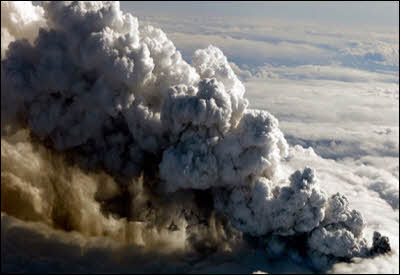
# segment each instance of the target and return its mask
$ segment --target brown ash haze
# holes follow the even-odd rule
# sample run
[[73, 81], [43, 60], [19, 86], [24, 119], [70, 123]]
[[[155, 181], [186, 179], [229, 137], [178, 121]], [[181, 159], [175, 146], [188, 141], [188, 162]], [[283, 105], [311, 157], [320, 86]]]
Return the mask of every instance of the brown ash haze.
[[[220, 49], [212, 45], [195, 51], [188, 63], [162, 30], [150, 25], [139, 25], [138, 18], [121, 10], [119, 2], [54, 2], [34, 6], [29, 2], [1, 2], [1, 235], [2, 272], [81, 272], [135, 273], [150, 272], [168, 273], [227, 272], [251, 273], [260, 270], [271, 272], [346, 272], [353, 267], [375, 265], [379, 272], [398, 270], [398, 246], [384, 234], [368, 229], [367, 217], [344, 194], [325, 192], [318, 170], [310, 167], [310, 162], [327, 163], [312, 150], [288, 144], [276, 118], [267, 111], [252, 108], [245, 96], [245, 86], [236, 74], [237, 70]], [[372, 187], [398, 216], [398, 190], [389, 194], [378, 181]], [[289, 162], [302, 168], [292, 171], [286, 166]]]

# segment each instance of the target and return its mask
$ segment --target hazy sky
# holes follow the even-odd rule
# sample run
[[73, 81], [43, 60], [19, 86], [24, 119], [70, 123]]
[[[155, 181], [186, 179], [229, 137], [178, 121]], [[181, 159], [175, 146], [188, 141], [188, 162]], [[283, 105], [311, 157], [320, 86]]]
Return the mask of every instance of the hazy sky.
[[290, 19], [306, 21], [362, 25], [379, 25], [391, 27], [398, 26], [399, 22], [399, 18], [398, 1], [352, 2], [348, 1], [344, 2], [302, 2], [298, 1], [294, 2], [277, 2], [273, 1], [269, 2], [236, 2], [208, 1], [194, 2], [188, 1], [186, 2], [166, 1], [161, 2], [133, 1], [121, 2], [121, 7], [127, 10], [136, 12], [150, 14], [154, 13], [171, 14], [184, 14], [220, 16], [246, 16], [267, 17], [277, 19]]

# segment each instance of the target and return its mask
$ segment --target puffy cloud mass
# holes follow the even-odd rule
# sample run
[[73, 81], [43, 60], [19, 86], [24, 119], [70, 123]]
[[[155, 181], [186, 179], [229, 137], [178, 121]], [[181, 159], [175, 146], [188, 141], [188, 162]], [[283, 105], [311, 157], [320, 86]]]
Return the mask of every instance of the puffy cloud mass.
[[5, 51], [10, 43], [11, 42], [17, 39], [27, 39], [32, 42], [39, 32], [39, 28], [45, 26], [46, 21], [43, 17], [44, 13], [43, 9], [39, 6], [33, 6], [30, 1], [21, 1], [17, 3], [12, 1], [1, 1], [1, 57], [3, 58]]
[[[280, 161], [288, 156], [288, 145], [275, 117], [265, 111], [249, 109], [244, 88], [221, 50], [212, 46], [195, 51], [191, 64], [187, 63], [162, 30], [149, 26], [139, 27], [138, 20], [130, 14], [121, 12], [118, 2], [77, 2], [44, 2], [39, 8], [26, 3], [2, 3], [2, 59], [1, 63], [2, 161], [8, 161], [2, 168], [2, 211], [23, 220], [38, 221], [59, 229], [78, 231], [87, 236], [109, 236], [120, 241], [129, 241], [150, 246], [157, 242], [186, 244], [187, 240], [195, 248], [205, 244], [204, 235], [215, 244], [226, 242], [233, 236], [240, 238], [240, 232], [264, 240], [270, 248], [296, 240], [317, 268], [324, 267], [321, 262], [330, 263], [354, 257], [367, 257], [389, 251], [388, 238], [375, 234], [372, 249], [362, 235], [366, 223], [361, 213], [350, 208], [346, 197], [338, 194], [329, 197], [319, 186], [316, 171], [308, 167], [293, 173], [287, 180], [282, 174]], [[28, 129], [32, 137], [23, 141], [14, 137], [23, 129]], [[53, 150], [64, 154], [65, 161], [53, 156]], [[23, 155], [32, 156], [31, 161], [25, 159]], [[37, 36], [31, 39], [40, 26]]]

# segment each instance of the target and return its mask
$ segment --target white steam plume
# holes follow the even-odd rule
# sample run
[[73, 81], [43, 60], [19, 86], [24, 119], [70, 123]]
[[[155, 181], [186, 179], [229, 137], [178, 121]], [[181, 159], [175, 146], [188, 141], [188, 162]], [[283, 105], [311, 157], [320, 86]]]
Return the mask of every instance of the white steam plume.
[[[2, 204], [2, 211], [26, 220], [38, 220], [58, 228], [77, 231], [90, 236], [108, 235], [118, 240], [134, 239], [145, 244], [158, 237], [137, 237], [156, 228], [158, 235], [168, 225], [165, 239], [172, 238], [170, 232], [178, 231], [183, 244], [189, 239], [191, 246], [202, 242], [202, 237], [214, 231], [214, 242], [228, 240], [227, 233], [239, 236], [218, 214], [224, 214], [236, 230], [261, 239], [272, 249], [274, 242], [288, 243], [293, 239], [302, 240], [302, 246], [317, 268], [323, 268], [322, 259], [327, 263], [354, 257], [365, 257], [390, 250], [387, 238], [376, 235], [372, 250], [363, 237], [364, 219], [358, 211], [350, 209], [347, 199], [339, 194], [329, 197], [319, 188], [316, 172], [310, 168], [295, 172], [289, 180], [283, 179], [280, 170], [280, 160], [288, 155], [288, 144], [279, 128], [277, 119], [267, 112], [248, 109], [244, 86], [237, 78], [223, 53], [213, 46], [195, 52], [191, 64], [186, 63], [173, 44], [160, 29], [148, 25], [139, 29], [138, 20], [130, 14], [121, 12], [118, 2], [44, 2], [40, 8], [30, 4], [2, 3], [2, 51], [7, 48], [1, 63], [2, 157], [8, 163], [2, 167], [2, 195], [8, 203]], [[57, 161], [46, 148], [36, 153], [39, 159], [25, 162], [17, 146], [27, 146], [28, 155], [35, 156], [34, 150], [24, 143], [8, 141], [9, 135], [26, 127], [41, 144], [63, 152], [80, 167], [71, 168], [62, 161]], [[3, 37], [26, 38], [40, 26], [47, 26], [33, 39], [3, 43]], [[11, 14], [22, 14], [27, 9], [33, 12], [25, 17]], [[27, 165], [21, 175], [17, 165]], [[19, 26], [14, 28], [15, 17]], [[100, 200], [107, 206], [101, 208]]]

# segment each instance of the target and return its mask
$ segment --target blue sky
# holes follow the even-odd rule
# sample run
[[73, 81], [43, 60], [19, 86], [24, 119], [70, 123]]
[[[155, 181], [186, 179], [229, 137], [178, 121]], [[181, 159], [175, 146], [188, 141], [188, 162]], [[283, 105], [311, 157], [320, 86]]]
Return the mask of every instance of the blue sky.
[[398, 28], [399, 14], [396, 2], [243, 2], [121, 2], [121, 8], [131, 12], [140, 19], [140, 25], [150, 24], [163, 29], [188, 61], [196, 49], [212, 44], [222, 49], [229, 59], [241, 66], [258, 67], [268, 63], [277, 66], [326, 65], [339, 64], [346, 67], [376, 72], [398, 72]]
[[195, 2], [189, 1], [182, 2], [172, 1], [130, 1], [121, 3], [121, 8], [138, 13], [156, 14], [160, 13], [164, 14], [188, 14], [212, 16], [247, 16], [264, 17], [280, 19], [330, 23], [349, 24], [363, 26], [382, 26], [391, 27], [398, 26], [399, 18], [398, 1], [383, 1], [359, 2], [352, 1], [340, 2], [322, 2], [318, 1], [314, 2], [307, 1], [285, 2], [278, 2], [274, 1], [268, 2], [237, 2], [215, 1], [211, 2], [207, 1], [199, 1]]

